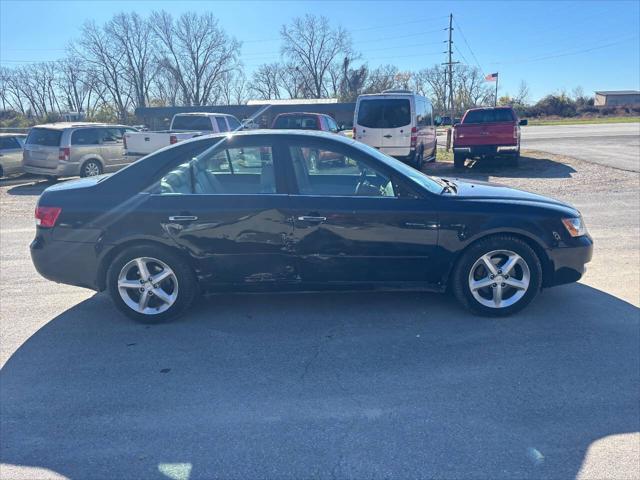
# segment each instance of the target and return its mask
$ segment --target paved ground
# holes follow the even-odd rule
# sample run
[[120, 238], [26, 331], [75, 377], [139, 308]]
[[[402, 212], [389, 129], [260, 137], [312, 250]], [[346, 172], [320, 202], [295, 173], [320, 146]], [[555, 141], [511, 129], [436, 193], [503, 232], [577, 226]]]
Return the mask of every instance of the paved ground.
[[[34, 271], [26, 250], [33, 233], [32, 211], [42, 185], [0, 185], [0, 297], [1, 329], [0, 416], [2, 479], [54, 478], [330, 478], [638, 478], [640, 474], [640, 410], [638, 399], [640, 379], [639, 190], [637, 174], [547, 155], [535, 159], [525, 158], [517, 171], [486, 163], [467, 168], [460, 176], [496, 181], [570, 200], [583, 211], [596, 242], [595, 257], [583, 282], [546, 291], [526, 310], [511, 319], [493, 320], [472, 317], [447, 296], [417, 294], [245, 295], [214, 297], [200, 303], [183, 321], [161, 326], [138, 326], [119, 315], [104, 295], [43, 281]], [[453, 174], [450, 164], [427, 167], [440, 174]]]
[[539, 150], [556, 154], [567, 155], [591, 162], [636, 172], [640, 172], [640, 123], [621, 123], [613, 124], [570, 125], [552, 126], [539, 126], [523, 127], [522, 132], [522, 148]]
[[[640, 172], [640, 123], [620, 123], [616, 124], [559, 125], [555, 126], [532, 126], [522, 127], [522, 148], [555, 154], [568, 156], [594, 163], [634, 172]], [[446, 133], [442, 130], [438, 136], [438, 146], [442, 148], [446, 145]]]

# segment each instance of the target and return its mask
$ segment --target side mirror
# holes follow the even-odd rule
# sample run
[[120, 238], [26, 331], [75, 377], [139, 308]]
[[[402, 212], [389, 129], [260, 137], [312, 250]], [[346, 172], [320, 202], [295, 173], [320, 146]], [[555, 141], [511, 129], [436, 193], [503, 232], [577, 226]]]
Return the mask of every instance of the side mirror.
[[519, 121], [519, 125], [522, 126], [526, 126], [528, 125], [528, 121], [527, 119], [523, 119]]

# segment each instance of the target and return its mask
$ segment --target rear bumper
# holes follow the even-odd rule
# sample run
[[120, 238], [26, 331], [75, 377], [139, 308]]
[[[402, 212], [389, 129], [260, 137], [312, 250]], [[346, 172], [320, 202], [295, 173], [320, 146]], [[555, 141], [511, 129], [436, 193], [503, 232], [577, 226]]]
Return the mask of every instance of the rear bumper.
[[40, 275], [51, 281], [97, 290], [98, 256], [94, 244], [53, 240], [45, 233], [38, 231], [30, 246], [30, 251], [33, 264]]
[[586, 271], [586, 264], [591, 261], [593, 253], [593, 239], [588, 235], [572, 239], [572, 245], [564, 246], [552, 249], [547, 251], [552, 267], [552, 274], [546, 278], [543, 286], [547, 287], [575, 282], [579, 280]]
[[409, 147], [380, 147], [379, 150], [383, 153], [390, 156], [397, 158], [402, 158], [406, 157], [411, 156], [414, 150]]
[[454, 153], [461, 153], [470, 156], [502, 155], [514, 155], [518, 153], [520, 149], [519, 145], [516, 144], [512, 145], [492, 145], [470, 146], [453, 146]]
[[23, 168], [25, 172], [37, 175], [54, 176], [77, 176], [80, 172], [80, 167], [79, 163], [75, 163], [63, 161], [59, 161], [55, 167], [51, 168], [30, 165], [28, 164], [23, 164]]

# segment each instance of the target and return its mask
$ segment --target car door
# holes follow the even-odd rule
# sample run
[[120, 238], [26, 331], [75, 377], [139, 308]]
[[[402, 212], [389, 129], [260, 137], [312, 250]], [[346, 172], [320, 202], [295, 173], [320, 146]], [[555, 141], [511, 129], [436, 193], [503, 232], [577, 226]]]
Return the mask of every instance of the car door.
[[[288, 138], [288, 146], [291, 186], [291, 216], [294, 220], [294, 249], [301, 281], [308, 283], [343, 282], [352, 283], [437, 283], [439, 272], [431, 268], [431, 261], [436, 254], [438, 230], [438, 207], [427, 201], [387, 166], [354, 147], [327, 139], [320, 140]], [[321, 156], [343, 156], [343, 161], [323, 166], [313, 165], [308, 153], [319, 150]]]
[[3, 136], [0, 139], [0, 164], [2, 168], [3, 175], [7, 175], [19, 172], [21, 170], [22, 152], [22, 146], [15, 137]]
[[123, 139], [123, 132], [122, 128], [116, 127], [100, 128], [101, 142], [101, 154], [104, 161], [106, 171], [112, 171], [117, 169], [126, 163], [126, 156]]
[[384, 152], [390, 155], [407, 155], [411, 142], [411, 132], [413, 124], [412, 119], [415, 119], [415, 114], [409, 97], [390, 97], [386, 99], [383, 112], [383, 128], [381, 134], [382, 146]]
[[290, 250], [293, 225], [287, 212], [289, 199], [284, 190], [285, 185], [279, 172], [279, 148], [268, 137], [234, 138], [222, 140], [216, 149], [208, 154], [186, 159], [182, 164], [175, 165], [160, 178], [144, 209], [147, 215], [154, 217], [161, 231], [172, 242], [189, 253], [196, 263], [200, 275], [204, 283], [217, 286], [233, 284], [254, 285], [269, 283], [295, 281], [295, 260]]

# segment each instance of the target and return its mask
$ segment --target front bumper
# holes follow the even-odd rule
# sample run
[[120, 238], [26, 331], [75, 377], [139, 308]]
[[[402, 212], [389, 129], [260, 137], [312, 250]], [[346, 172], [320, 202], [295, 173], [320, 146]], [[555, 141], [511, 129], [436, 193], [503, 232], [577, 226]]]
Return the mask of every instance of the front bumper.
[[575, 282], [579, 280], [586, 271], [586, 264], [591, 261], [593, 253], [593, 239], [588, 235], [583, 236], [571, 239], [571, 244], [562, 246], [548, 250], [547, 253], [552, 267], [551, 275], [547, 275], [543, 286], [547, 287]]

